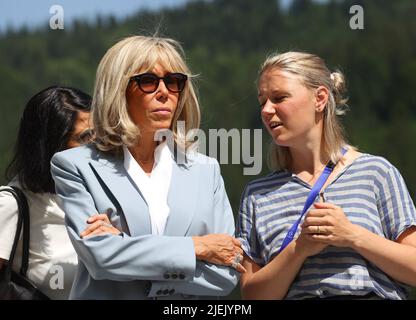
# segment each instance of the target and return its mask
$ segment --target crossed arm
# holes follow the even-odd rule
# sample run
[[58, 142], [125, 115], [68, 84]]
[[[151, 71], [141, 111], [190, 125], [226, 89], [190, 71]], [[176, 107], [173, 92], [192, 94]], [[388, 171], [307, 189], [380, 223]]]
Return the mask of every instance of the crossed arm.
[[[154, 286], [172, 281], [178, 293], [202, 295], [228, 295], [238, 282], [238, 272], [226, 266], [209, 263], [202, 260], [205, 255], [210, 262], [214, 258], [226, 264], [232, 250], [237, 250], [239, 243], [231, 239], [234, 229], [234, 224], [231, 212], [224, 212], [224, 201], [228, 201], [225, 195], [222, 179], [218, 180], [218, 197], [213, 214], [219, 219], [219, 230], [211, 230], [215, 233], [222, 233], [222, 236], [210, 235], [211, 239], [216, 236], [219, 243], [223, 243], [224, 254], [219, 253], [212, 255], [212, 249], [207, 250], [209, 241], [201, 241], [201, 237], [181, 237], [146, 235], [133, 237], [123, 233], [116, 235], [109, 233], [98, 235], [93, 237], [81, 236], [81, 232], [86, 229], [86, 222], [91, 214], [97, 214], [93, 200], [74, 164], [57, 154], [52, 160], [52, 173], [55, 181], [57, 192], [63, 201], [70, 238], [81, 260], [93, 279], [106, 279], [116, 281], [151, 280]], [[163, 277], [167, 269], [183, 274], [183, 278], [168, 281]], [[202, 259], [197, 261], [198, 257]]]

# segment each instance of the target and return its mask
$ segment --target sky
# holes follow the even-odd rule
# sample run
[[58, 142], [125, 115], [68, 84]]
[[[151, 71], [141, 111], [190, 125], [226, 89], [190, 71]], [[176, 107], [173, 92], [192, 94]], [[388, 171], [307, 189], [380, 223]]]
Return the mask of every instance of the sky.
[[[51, 7], [55, 5], [59, 5], [63, 8], [64, 14], [64, 24], [70, 23], [76, 18], [94, 19], [98, 15], [102, 15], [107, 16], [112, 15], [119, 19], [126, 17], [136, 12], [141, 9], [157, 10], [163, 7], [176, 7], [184, 4], [190, 0], [0, 0], [0, 33], [6, 32], [7, 28], [18, 29], [25, 25], [30, 29], [45, 26], [49, 26], [49, 22], [55, 12], [50, 13]], [[274, 0], [280, 1], [283, 8], [287, 8], [293, 0]], [[327, 0], [314, 0], [319, 2], [323, 2]]]
[[75, 18], [94, 18], [99, 14], [107, 16], [112, 14], [119, 19], [132, 14], [140, 9], [158, 9], [162, 7], [173, 7], [183, 5], [188, 0], [0, 0], [0, 32], [4, 32], [8, 27], [19, 28], [25, 25], [31, 28], [45, 25], [49, 25], [49, 21], [55, 12], [50, 13], [50, 10], [53, 5], [58, 5], [62, 6], [64, 13], [64, 23], [69, 23]]

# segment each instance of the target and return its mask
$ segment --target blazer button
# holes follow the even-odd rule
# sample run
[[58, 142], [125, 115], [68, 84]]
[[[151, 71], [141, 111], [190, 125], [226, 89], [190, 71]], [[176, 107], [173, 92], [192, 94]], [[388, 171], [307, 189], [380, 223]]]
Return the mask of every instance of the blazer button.
[[182, 273], [180, 273], [179, 276], [180, 279], [185, 279], [185, 275]]
[[175, 272], [171, 274], [172, 279], [177, 279], [178, 278], [178, 274]]
[[169, 294], [169, 290], [168, 289], [164, 289], [166, 290], [163, 290], [163, 295], [168, 295]]
[[162, 295], [163, 291], [162, 293], [162, 290], [159, 290], [155, 293], [158, 295]]
[[170, 278], [170, 274], [167, 272], [163, 275], [164, 279], [169, 279]]
[[169, 295], [173, 295], [175, 293], [175, 289], [171, 289], [169, 292]]

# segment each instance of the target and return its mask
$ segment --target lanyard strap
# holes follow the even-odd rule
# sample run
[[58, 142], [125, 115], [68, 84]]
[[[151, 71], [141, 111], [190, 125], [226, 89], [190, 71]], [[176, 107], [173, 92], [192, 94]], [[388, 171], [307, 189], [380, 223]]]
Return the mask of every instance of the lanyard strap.
[[[326, 166], [324, 170], [312, 188], [308, 196], [301, 214], [299, 218], [295, 222], [289, 230], [283, 241], [281, 246], [277, 254], [278, 254], [293, 240], [301, 220], [304, 215], [309, 208], [313, 203], [319, 192], [327, 180], [329, 176], [332, 172], [335, 165], [331, 160]], [[344, 155], [347, 150], [343, 147], [341, 153]]]

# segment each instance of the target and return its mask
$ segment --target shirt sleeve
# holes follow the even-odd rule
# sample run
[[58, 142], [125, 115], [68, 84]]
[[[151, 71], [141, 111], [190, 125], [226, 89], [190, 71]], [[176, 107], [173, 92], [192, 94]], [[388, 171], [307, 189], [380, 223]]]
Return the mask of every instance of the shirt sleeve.
[[265, 262], [261, 255], [261, 248], [258, 237], [256, 226], [256, 222], [255, 207], [253, 197], [250, 193], [250, 187], [246, 186], [241, 199], [239, 213], [237, 223], [237, 230], [236, 235], [240, 240], [242, 244], [242, 247], [246, 255], [252, 259], [256, 263], [264, 267]]
[[18, 210], [17, 203], [14, 197], [8, 192], [0, 192], [0, 258], [2, 259], [9, 260], [10, 255], [12, 248], [17, 226], [18, 214]]
[[390, 165], [379, 190], [379, 195], [377, 204], [383, 229], [384, 232], [388, 239], [395, 241], [407, 229], [412, 226], [416, 226], [416, 210], [413, 202], [410, 196], [404, 180], [398, 170], [391, 164]]

